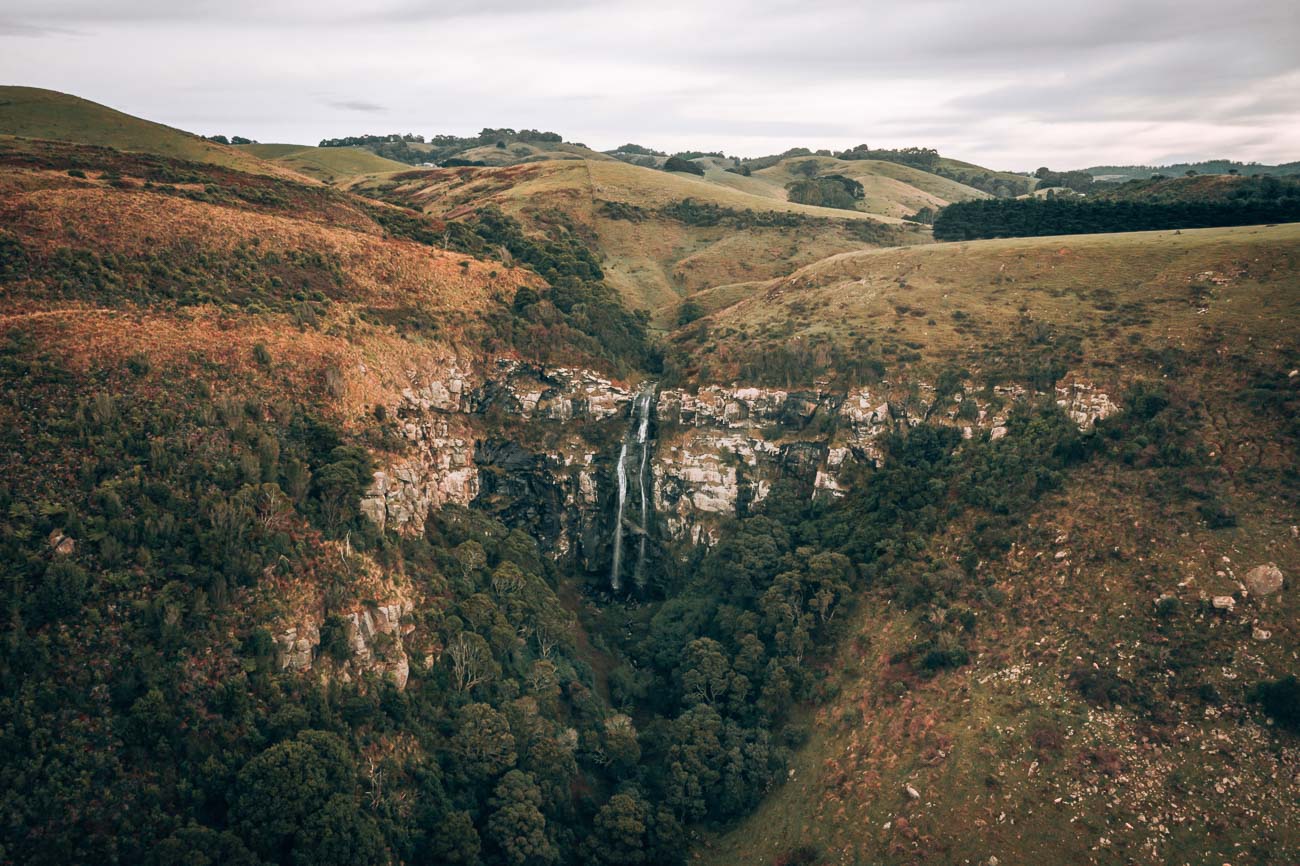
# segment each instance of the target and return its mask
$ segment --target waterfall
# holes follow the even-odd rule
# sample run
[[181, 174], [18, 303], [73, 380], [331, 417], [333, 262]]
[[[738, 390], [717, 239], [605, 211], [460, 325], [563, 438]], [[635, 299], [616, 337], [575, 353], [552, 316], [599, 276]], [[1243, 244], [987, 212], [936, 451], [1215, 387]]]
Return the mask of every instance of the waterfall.
[[640, 520], [637, 563], [634, 574], [638, 587], [642, 582], [647, 540], [650, 501], [647, 491], [646, 476], [650, 446], [648, 434], [655, 387], [651, 385], [639, 393], [633, 403], [631, 414], [631, 425], [622, 442], [615, 470], [617, 479], [617, 506], [613, 540], [613, 552], [610, 576], [610, 586], [613, 591], [621, 590], [622, 547], [628, 482], [627, 471], [627, 455], [635, 430], [635, 440], [640, 450], [637, 473]]
[[649, 528], [648, 519], [649, 505], [646, 488], [646, 472], [649, 452], [648, 433], [651, 405], [656, 388], [652, 385], [641, 394], [640, 421], [638, 436], [638, 441], [640, 448], [640, 461], [638, 473], [641, 533], [639, 538], [637, 564], [634, 574], [634, 580], [640, 589], [644, 584], [643, 573]]
[[621, 565], [623, 526], [623, 519], [627, 487], [625, 465], [628, 443], [625, 437], [621, 447], [616, 468], [618, 495], [617, 500], [617, 508], [613, 542], [613, 558], [611, 570], [610, 584], [613, 591], [618, 591], [621, 587], [620, 571]]

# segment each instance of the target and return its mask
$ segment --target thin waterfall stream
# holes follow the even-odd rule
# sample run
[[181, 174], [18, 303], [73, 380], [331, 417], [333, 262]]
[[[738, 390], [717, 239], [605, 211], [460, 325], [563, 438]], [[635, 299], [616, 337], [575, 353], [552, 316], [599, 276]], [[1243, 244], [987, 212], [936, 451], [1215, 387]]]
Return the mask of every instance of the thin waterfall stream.
[[613, 541], [613, 551], [609, 585], [614, 592], [622, 588], [622, 554], [625, 512], [628, 486], [627, 467], [628, 450], [635, 430], [635, 440], [640, 449], [637, 471], [637, 481], [640, 518], [637, 561], [633, 577], [639, 587], [642, 583], [647, 542], [650, 501], [647, 489], [646, 476], [650, 446], [648, 433], [653, 400], [656, 388], [652, 383], [639, 392], [633, 403], [629, 429], [623, 439], [615, 469], [617, 480], [617, 505]]
[[613, 540], [613, 558], [611, 570], [610, 584], [613, 591], [621, 590], [621, 579], [620, 575], [622, 552], [623, 520], [627, 486], [625, 463], [628, 445], [626, 437], [621, 446], [616, 468], [618, 493], [616, 517]]
[[648, 513], [649, 505], [646, 488], [646, 472], [649, 452], [648, 433], [651, 409], [655, 388], [653, 384], [641, 394], [642, 405], [640, 409], [640, 423], [638, 431], [638, 441], [640, 448], [640, 461], [638, 473], [640, 508], [640, 532], [637, 563], [634, 573], [634, 581], [639, 589], [644, 586], [644, 566], [649, 528], [648, 521]]

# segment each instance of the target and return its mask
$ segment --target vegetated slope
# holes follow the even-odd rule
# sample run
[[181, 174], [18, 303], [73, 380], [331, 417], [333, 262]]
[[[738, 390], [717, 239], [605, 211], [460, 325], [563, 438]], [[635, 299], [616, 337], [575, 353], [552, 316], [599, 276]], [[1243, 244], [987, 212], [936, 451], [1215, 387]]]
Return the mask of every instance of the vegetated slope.
[[[214, 305], [317, 322], [326, 310], [367, 321], [379, 331], [393, 329], [397, 337], [419, 335], [423, 343], [470, 354], [516, 350], [525, 344], [544, 355], [557, 348], [570, 361], [625, 363], [609, 350], [621, 338], [609, 331], [598, 338], [569, 330], [562, 336], [568, 311], [553, 311], [547, 323], [517, 321], [516, 292], [527, 285], [535, 302], [545, 300], [544, 279], [496, 261], [476, 261], [467, 252], [489, 258], [508, 247], [516, 256], [545, 259], [509, 239], [510, 223], [453, 226], [406, 210], [317, 185], [242, 173], [209, 165], [50, 142], [0, 139], [0, 155], [8, 169], [3, 180], [6, 241], [14, 259], [12, 276], [23, 277], [5, 299], [11, 310], [50, 316], [52, 305], [189, 309]], [[566, 303], [597, 302], [595, 280], [578, 279], [566, 288]], [[584, 320], [589, 328], [618, 317], [616, 305]]]
[[1224, 203], [1276, 199], [1286, 197], [1300, 197], [1300, 177], [1263, 175], [1256, 177], [1222, 174], [1156, 179], [1134, 179], [1121, 184], [1094, 186], [1089, 198], [1111, 201], [1132, 201], [1161, 203], [1176, 202], [1201, 202]]
[[681, 299], [706, 286], [781, 275], [827, 254], [874, 245], [915, 242], [927, 239], [921, 227], [867, 214], [804, 206], [719, 186], [705, 179], [608, 161], [543, 162], [500, 168], [459, 168], [417, 171], [356, 183], [356, 190], [452, 220], [493, 204], [539, 231], [558, 223], [570, 226], [599, 251], [607, 281], [618, 289], [630, 308], [650, 310], [661, 323], [672, 322]]
[[[6, 576], [0, 597], [10, 628], [0, 656], [0, 815], [0, 857], [18, 862], [291, 862], [341, 862], [405, 861], [443, 862], [477, 837], [465, 808], [483, 780], [448, 779], [453, 805], [441, 780], [440, 750], [451, 753], [442, 724], [456, 718], [473, 737], [505, 717], [433, 676], [421, 696], [403, 695], [383, 676], [361, 689], [340, 666], [328, 685], [280, 673], [268, 623], [324, 610], [322, 653], [350, 659], [346, 610], [373, 611], [375, 598], [427, 602], [419, 616], [461, 623], [446, 601], [474, 594], [445, 582], [451, 547], [472, 539], [455, 579], [489, 584], [491, 570], [511, 583], [510, 652], [524, 619], [550, 624], [554, 695], [528, 716], [533, 746], [565, 781], [574, 761], [552, 701], [578, 677], [565, 614], [542, 575], [551, 576], [534, 540], [485, 516], [443, 515], [438, 544], [383, 535], [359, 510], [379, 455], [404, 449], [414, 426], [389, 409], [452, 367], [505, 358], [611, 366], [609, 333], [581, 335], [614, 315], [617, 303], [575, 278], [558, 291], [533, 272], [485, 258], [505, 245], [519, 258], [533, 258], [498, 220], [489, 250], [479, 234], [331, 189], [161, 157], [27, 139], [4, 139], [0, 144], [0, 501], [7, 518], [0, 546]], [[422, 803], [379, 820], [360, 800], [367, 758], [371, 778]], [[367, 657], [383, 673], [395, 637], [391, 629]], [[447, 237], [486, 256], [481, 259], [433, 245]], [[409, 721], [389, 728], [390, 709]], [[590, 304], [580, 323], [567, 311]]]
[[363, 148], [341, 147], [324, 148], [312, 146], [285, 144], [236, 145], [236, 149], [250, 153], [259, 158], [280, 164], [298, 173], [335, 185], [345, 184], [358, 176], [410, 170], [406, 164], [383, 158]]
[[[160, 369], [186, 370], [207, 351], [223, 357], [240, 355], [259, 339], [297, 360], [289, 368], [311, 377], [332, 364], [342, 370], [343, 391], [359, 401], [336, 406], [342, 418], [363, 413], [366, 392], [385, 393], [381, 379], [411, 351], [399, 338], [411, 332], [425, 335], [424, 354], [476, 347], [489, 338], [482, 322], [511, 299], [517, 286], [542, 284], [535, 276], [392, 235], [385, 222], [403, 229], [399, 211], [319, 187], [251, 175], [200, 164], [58, 144], [13, 140], [0, 144], [0, 204], [8, 267], [3, 319], [7, 329], [39, 327], [50, 348], [76, 355], [81, 347], [96, 365], [147, 349]], [[357, 363], [338, 363], [345, 354], [360, 362], [362, 345], [384, 356], [383, 345], [399, 346], [388, 360], [372, 359], [370, 373], [357, 375]], [[333, 326], [353, 319], [345, 338]], [[121, 339], [135, 329], [138, 339]], [[291, 390], [305, 383], [283, 382]]]
[[[1295, 666], [1300, 548], [1295, 535], [1300, 351], [1293, 324], [1300, 309], [1300, 226], [1279, 226], [978, 242], [845, 254], [814, 265], [682, 331], [682, 338], [706, 378], [798, 385], [841, 375], [865, 381], [949, 380], [956, 401], [996, 398], [1002, 387], [1073, 379], [1117, 397], [1125, 412], [1099, 425], [1059, 467], [1030, 485], [1042, 498], [1007, 509], [1001, 482], [977, 472], [947, 491], [952, 500], [1004, 501], [989, 513], [959, 518], [933, 535], [896, 535], [882, 554], [896, 563], [894, 577], [864, 591], [852, 621], [840, 625], [839, 650], [812, 663], [827, 676], [786, 780], [748, 819], [699, 848], [703, 862], [1043, 862], [1290, 862], [1300, 847], [1300, 823], [1292, 806], [1300, 753], [1288, 708], [1272, 720], [1260, 711], [1256, 686], [1284, 678]], [[1281, 592], [1261, 595], [1250, 573], [1272, 561], [1286, 577]]]
[[1017, 195], [1033, 190], [1038, 182], [1034, 177], [1016, 173], [988, 169], [978, 165], [947, 157], [940, 156], [937, 160], [937, 166], [943, 176], [968, 185], [978, 184], [980, 189], [996, 188], [1000, 187], [1006, 192], [998, 192], [999, 195]]
[[196, 135], [126, 114], [78, 97], [54, 91], [28, 87], [4, 86], [0, 88], [0, 134], [116, 148], [120, 150], [152, 153], [190, 161], [210, 163], [249, 172], [301, 178], [291, 170], [281, 168], [236, 148], [208, 141]]

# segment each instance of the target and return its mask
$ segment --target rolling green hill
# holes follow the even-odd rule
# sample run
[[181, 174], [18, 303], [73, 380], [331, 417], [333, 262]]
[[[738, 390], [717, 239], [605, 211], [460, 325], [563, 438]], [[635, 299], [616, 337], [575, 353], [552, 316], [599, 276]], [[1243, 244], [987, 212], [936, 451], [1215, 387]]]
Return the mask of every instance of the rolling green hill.
[[359, 176], [409, 170], [407, 165], [381, 157], [362, 148], [338, 147], [324, 148], [311, 146], [284, 144], [239, 145], [236, 149], [249, 153], [259, 158], [276, 163], [297, 172], [331, 184], [343, 184]]
[[649, 310], [658, 325], [670, 324], [682, 298], [709, 286], [778, 276], [830, 254], [876, 245], [927, 241], [924, 229], [891, 216], [808, 206], [789, 202], [751, 178], [747, 188], [713, 182], [716, 174], [703, 177], [662, 171], [606, 160], [558, 160], [491, 168], [465, 167], [414, 171], [357, 181], [355, 190], [448, 219], [457, 219], [485, 206], [497, 207], [541, 231], [558, 220], [576, 227], [593, 240], [608, 280], [632, 308]]
[[81, 98], [49, 90], [28, 87], [4, 86], [0, 88], [0, 135], [46, 139], [116, 148], [120, 150], [152, 153], [197, 162], [204, 162], [259, 174], [295, 175], [291, 170], [278, 167], [236, 148], [208, 141], [196, 135], [132, 116]]

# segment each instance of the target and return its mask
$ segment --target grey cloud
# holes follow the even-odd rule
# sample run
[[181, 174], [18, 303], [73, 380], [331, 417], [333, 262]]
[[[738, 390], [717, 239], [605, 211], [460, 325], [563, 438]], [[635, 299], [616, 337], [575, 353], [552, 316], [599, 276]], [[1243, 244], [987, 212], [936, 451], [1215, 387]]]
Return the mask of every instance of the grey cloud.
[[48, 36], [61, 36], [76, 35], [77, 31], [68, 28], [60, 27], [43, 26], [14, 20], [0, 19], [0, 37], [17, 37], [38, 38]]
[[335, 0], [292, 0], [181, 0], [177, 3], [161, 0], [7, 0], [8, 13], [16, 19], [30, 21], [131, 22], [193, 22], [197, 21], [278, 23], [304, 27], [353, 26], [359, 23], [382, 21], [424, 21], [455, 18], [527, 14], [598, 5], [599, 0], [554, 0], [542, 7], [534, 0], [379, 0], [363, 5]]
[[376, 103], [363, 100], [340, 100], [338, 101], [328, 101], [327, 104], [334, 108], [351, 111], [373, 113], [388, 111], [386, 107]]
[[587, 7], [606, 7], [613, 4], [603, 3], [599, 0], [552, 0], [543, 6], [534, 0], [440, 0], [436, 2], [421, 2], [414, 0], [414, 2], [393, 2], [377, 10], [368, 10], [356, 18], [361, 19], [374, 15], [385, 20], [408, 21], [421, 21], [468, 17], [489, 17], [510, 15], [547, 14], [564, 9], [579, 9]]
[[0, 35], [0, 79], [57, 87], [161, 121], [241, 131], [264, 140], [314, 140], [353, 132], [354, 113], [384, 114], [403, 130], [465, 133], [486, 126], [544, 127], [601, 147], [625, 142], [754, 153], [791, 146], [931, 145], [965, 160], [1025, 168], [1104, 156], [1093, 161], [1149, 162], [1190, 142], [1210, 156], [1293, 160], [1300, 123], [1300, 2], [1256, 0], [1226, 9], [1220, 0], [890, 0], [656, 0], [425, 0], [381, 0], [361, 7], [350, 0], [6, 0]]

